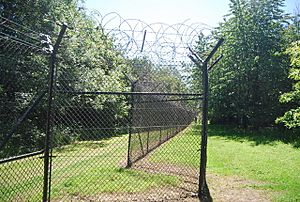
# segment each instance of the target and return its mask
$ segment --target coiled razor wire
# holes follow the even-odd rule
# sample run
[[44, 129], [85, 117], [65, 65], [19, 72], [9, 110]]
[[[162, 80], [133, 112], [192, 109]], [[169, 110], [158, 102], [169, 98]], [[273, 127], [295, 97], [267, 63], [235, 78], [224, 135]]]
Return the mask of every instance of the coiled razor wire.
[[183, 62], [190, 63], [190, 60], [186, 57], [189, 53], [188, 47], [194, 47], [201, 33], [209, 33], [213, 28], [207, 24], [201, 23], [194, 23], [187, 20], [183, 22], [170, 25], [165, 23], [153, 23], [149, 24], [138, 19], [125, 19], [115, 12], [108, 13], [103, 16], [98, 10], [89, 10], [85, 9], [85, 10], [93, 20], [97, 22], [100, 28], [106, 33], [113, 38], [115, 46], [125, 54], [128, 58], [134, 58], [146, 56], [151, 61], [156, 64], [162, 63], [175, 65]]

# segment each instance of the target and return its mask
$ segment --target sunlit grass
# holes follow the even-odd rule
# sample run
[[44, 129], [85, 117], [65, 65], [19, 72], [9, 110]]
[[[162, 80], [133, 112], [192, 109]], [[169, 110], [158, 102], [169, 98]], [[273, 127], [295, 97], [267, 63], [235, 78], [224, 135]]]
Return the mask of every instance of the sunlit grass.
[[[274, 140], [274, 131], [270, 130], [269, 134], [265, 131], [261, 135], [259, 131], [253, 132], [248, 132], [239, 130], [228, 127], [210, 126], [208, 142], [208, 171], [211, 172], [226, 175], [231, 175], [238, 176], [245, 179], [263, 181], [254, 188], [271, 190], [277, 192], [274, 196], [273, 201], [300, 201], [300, 149], [291, 144], [287, 144], [282, 141]], [[200, 127], [195, 125], [188, 130], [188, 134], [177, 136], [152, 155], [151, 160], [155, 162], [171, 162], [175, 164], [195, 166], [199, 166], [199, 154], [195, 155], [199, 147], [197, 144], [191, 144], [191, 138], [195, 138], [199, 139], [200, 131]], [[189, 148], [186, 152], [182, 152], [181, 148]], [[167, 153], [172, 153], [172, 156], [164, 154]]]

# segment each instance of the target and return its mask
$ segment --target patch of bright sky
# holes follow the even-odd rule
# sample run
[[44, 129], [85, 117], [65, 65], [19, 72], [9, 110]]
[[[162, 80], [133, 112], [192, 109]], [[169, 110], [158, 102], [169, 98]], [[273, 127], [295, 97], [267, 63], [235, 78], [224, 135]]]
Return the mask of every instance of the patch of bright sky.
[[[229, 9], [229, 0], [85, 0], [85, 7], [89, 9], [94, 9], [98, 10], [102, 14], [106, 14], [112, 12], [116, 12], [124, 18], [127, 19], [139, 19], [148, 23], [161, 22], [169, 24], [172, 24], [184, 22], [186, 20], [193, 22], [199, 22], [204, 23], [213, 27], [217, 26], [219, 22], [223, 22], [223, 16], [227, 14]], [[286, 0], [284, 10], [289, 13], [293, 13], [293, 11], [297, 4], [299, 7], [300, 3], [296, 0]]]

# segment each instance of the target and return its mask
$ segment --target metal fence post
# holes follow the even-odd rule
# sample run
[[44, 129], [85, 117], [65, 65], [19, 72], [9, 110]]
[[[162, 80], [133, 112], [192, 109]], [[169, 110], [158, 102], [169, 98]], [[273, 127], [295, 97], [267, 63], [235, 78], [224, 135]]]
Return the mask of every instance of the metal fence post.
[[201, 156], [199, 183], [199, 189], [198, 193], [199, 195], [200, 201], [205, 202], [211, 202], [212, 198], [210, 194], [209, 189], [207, 185], [206, 176], [207, 154], [207, 133], [208, 127], [207, 129], [208, 121], [208, 94], [209, 92], [208, 69], [211, 69], [213, 65], [215, 65], [219, 60], [218, 58], [209, 68], [208, 66], [208, 62], [213, 56], [216, 52], [219, 47], [220, 47], [224, 40], [222, 37], [217, 43], [213, 49], [204, 61], [202, 66], [203, 86], [204, 93], [203, 97], [202, 112], [202, 127], [201, 148]]
[[196, 66], [202, 70], [202, 82], [203, 90], [202, 113], [202, 120], [201, 143], [200, 166], [200, 171], [198, 189], [198, 196], [201, 202], [211, 202], [213, 201], [208, 188], [206, 180], [206, 176], [207, 154], [207, 145], [208, 127], [207, 129], [208, 123], [208, 95], [209, 91], [208, 70], [212, 68], [222, 57], [222, 56], [217, 58], [216, 61], [215, 60], [209, 68], [208, 66], [208, 62], [213, 56], [216, 52], [219, 47], [220, 47], [224, 40], [222, 37], [217, 43], [213, 49], [209, 54], [204, 61], [192, 50], [190, 49], [192, 55], [189, 55], [190, 59], [196, 64]]
[[[130, 168], [132, 165], [131, 157], [130, 152], [131, 146], [132, 130], [133, 116], [134, 100], [134, 95], [132, 94], [131, 93], [129, 101], [130, 107], [128, 113], [128, 135], [129, 133], [128, 140], [128, 146], [127, 157], [127, 161], [126, 168]], [[131, 82], [131, 92], [134, 92], [135, 90], [135, 86], [136, 82], [129, 81]]]
[[150, 136], [149, 138], [150, 134], [150, 128], [147, 128], [147, 133], [146, 146], [146, 151], [148, 154], [149, 150], [149, 140]]
[[207, 154], [207, 132], [208, 116], [207, 118], [208, 112], [208, 87], [209, 89], [208, 83], [208, 79], [207, 62], [202, 63], [202, 71], [203, 93], [202, 112], [202, 116], [201, 147], [200, 168], [199, 186], [199, 190], [198, 194], [200, 199], [200, 201], [212, 201], [206, 180], [206, 174]]
[[160, 126], [159, 128], [159, 144], [163, 143], [162, 142], [162, 130]]
[[52, 105], [53, 97], [55, 74], [55, 69], [56, 55], [64, 34], [67, 28], [67, 24], [63, 24], [55, 44], [53, 48], [53, 53], [52, 51], [50, 59], [49, 77], [48, 92], [47, 111], [47, 115], [46, 132], [45, 139], [44, 160], [44, 174], [43, 195], [43, 202], [49, 201], [50, 199], [50, 189], [49, 178], [50, 172], [49, 174], [50, 166], [50, 160], [51, 156], [48, 154], [50, 154], [52, 133], [51, 129], [52, 125]]

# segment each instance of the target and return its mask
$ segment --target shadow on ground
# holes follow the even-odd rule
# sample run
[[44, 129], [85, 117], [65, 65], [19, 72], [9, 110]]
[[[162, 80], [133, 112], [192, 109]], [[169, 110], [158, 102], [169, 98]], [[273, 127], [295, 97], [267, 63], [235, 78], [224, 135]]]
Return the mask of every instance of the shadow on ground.
[[[300, 130], [289, 130], [281, 128], [274, 127], [262, 128], [258, 130], [251, 130], [249, 129], [247, 130], [226, 125], [209, 125], [209, 136], [219, 136], [223, 137], [227, 139], [243, 142], [244, 141], [250, 141], [254, 142], [253, 146], [264, 144], [272, 145], [279, 141], [284, 143], [286, 144], [290, 144], [294, 147], [296, 148], [300, 148]], [[201, 129], [201, 126], [195, 126], [197, 125], [193, 126], [198, 128], [196, 129]]]

